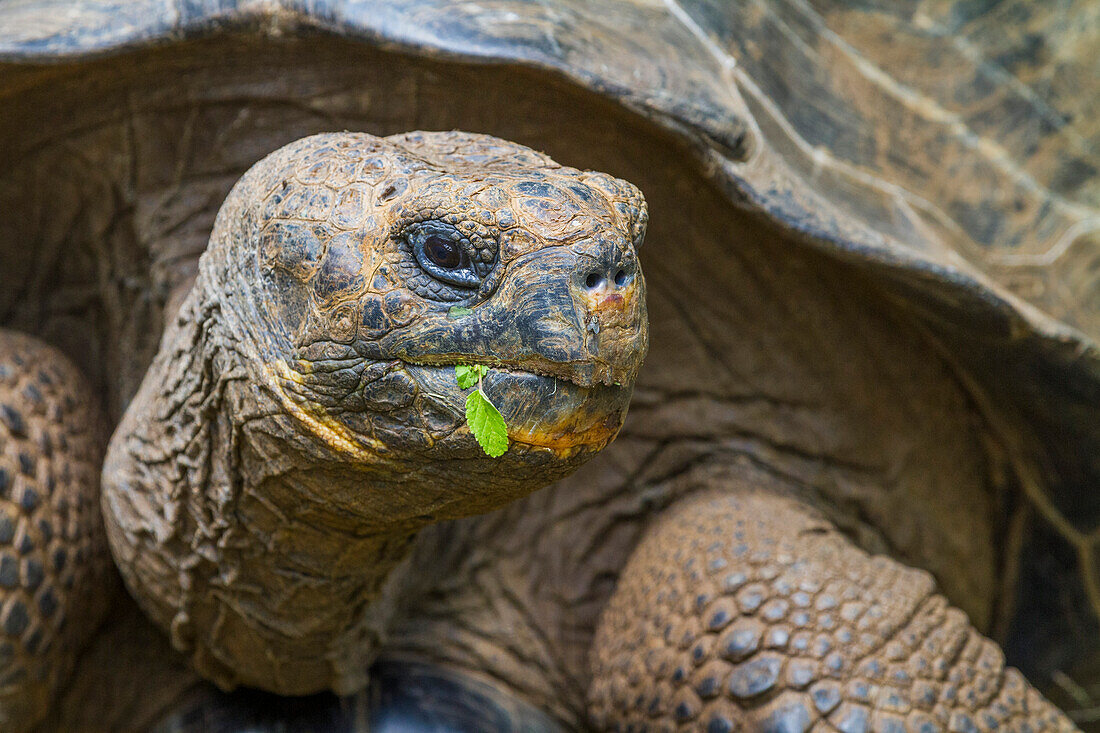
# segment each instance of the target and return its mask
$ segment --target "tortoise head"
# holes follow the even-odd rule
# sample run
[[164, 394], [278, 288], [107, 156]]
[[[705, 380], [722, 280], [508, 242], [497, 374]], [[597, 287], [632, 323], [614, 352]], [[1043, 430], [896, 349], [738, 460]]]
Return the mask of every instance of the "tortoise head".
[[[239, 182], [221, 210], [202, 269], [209, 288], [220, 294], [223, 319], [245, 348], [250, 375], [303, 430], [341, 457], [333, 471], [372, 472], [373, 485], [416, 485], [416, 492], [394, 491], [386, 499], [386, 515], [460, 516], [493, 508], [567, 474], [608, 444], [622, 425], [635, 377], [649, 344], [644, 285], [637, 254], [648, 221], [644, 201], [636, 187], [606, 175], [563, 167], [528, 148], [486, 136], [454, 132], [409, 134], [382, 139], [362, 134], [322, 134], [288, 145], [256, 164]], [[479, 388], [504, 416], [510, 447], [497, 460], [484, 455], [466, 423], [467, 390], [457, 384], [455, 365], [489, 366]], [[361, 490], [331, 497], [350, 510], [361, 508]]]

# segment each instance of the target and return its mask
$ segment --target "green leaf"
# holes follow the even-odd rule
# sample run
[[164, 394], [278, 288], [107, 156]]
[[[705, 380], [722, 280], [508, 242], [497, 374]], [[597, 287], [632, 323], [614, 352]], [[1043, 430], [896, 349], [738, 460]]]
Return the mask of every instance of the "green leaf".
[[467, 423], [471, 431], [486, 454], [494, 458], [499, 457], [507, 451], [509, 445], [506, 426], [503, 418], [498, 410], [479, 389], [471, 393], [467, 398], [465, 407]]
[[472, 309], [461, 306], [453, 306], [448, 311], [448, 318], [455, 319], [466, 316], [472, 313]]
[[468, 389], [476, 385], [480, 379], [487, 375], [488, 367], [481, 365], [455, 365], [456, 381], [461, 389]]
[[473, 367], [466, 365], [455, 365], [456, 380], [459, 387], [464, 390], [474, 386], [477, 382], [477, 374]]

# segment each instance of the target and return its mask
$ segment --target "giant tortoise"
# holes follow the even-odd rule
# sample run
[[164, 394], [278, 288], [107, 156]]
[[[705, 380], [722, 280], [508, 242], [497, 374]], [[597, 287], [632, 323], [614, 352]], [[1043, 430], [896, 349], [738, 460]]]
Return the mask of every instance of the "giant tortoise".
[[[1100, 351], [1099, 19], [1087, 0], [1054, 9], [1022, 0], [901, 3], [518, 0], [218, 0], [13, 0], [0, 5], [0, 723], [4, 730], [770, 730], [1066, 730], [1100, 720]], [[507, 451], [485, 455], [462, 410], [475, 391], [497, 404], [507, 429]], [[458, 385], [456, 366], [484, 369], [477, 387]]]

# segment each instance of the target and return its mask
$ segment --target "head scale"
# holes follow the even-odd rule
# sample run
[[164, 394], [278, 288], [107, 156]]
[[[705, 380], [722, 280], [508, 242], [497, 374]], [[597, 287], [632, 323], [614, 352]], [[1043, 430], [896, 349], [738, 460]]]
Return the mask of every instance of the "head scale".
[[[444, 516], [481, 512], [568, 473], [608, 444], [622, 424], [633, 382], [649, 342], [643, 282], [637, 255], [647, 220], [644, 201], [633, 185], [606, 175], [564, 167], [527, 148], [490, 137], [453, 133], [414, 133], [388, 138], [349, 133], [313, 136], [284, 147], [255, 165], [232, 192], [219, 217], [202, 270], [210, 287], [236, 296], [224, 299], [224, 320], [249, 353], [255, 378], [316, 437], [359, 467], [409, 463], [398, 475], [447, 484]], [[483, 364], [492, 367], [482, 389], [500, 409], [509, 428], [511, 450], [491, 468], [465, 426], [465, 392], [455, 383], [455, 364]]]

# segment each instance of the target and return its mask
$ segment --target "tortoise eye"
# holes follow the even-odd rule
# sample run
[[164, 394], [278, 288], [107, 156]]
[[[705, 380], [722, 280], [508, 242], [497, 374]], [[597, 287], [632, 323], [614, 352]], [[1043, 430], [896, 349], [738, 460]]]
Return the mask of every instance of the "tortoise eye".
[[445, 222], [427, 221], [415, 225], [408, 230], [405, 235], [413, 254], [423, 271], [436, 280], [457, 288], [477, 290], [481, 283], [481, 278], [472, 263], [466, 247], [470, 243], [462, 238], [457, 228]]
[[462, 255], [456, 243], [442, 236], [432, 235], [427, 238], [424, 245], [424, 253], [431, 262], [444, 269], [452, 270], [462, 265]]

